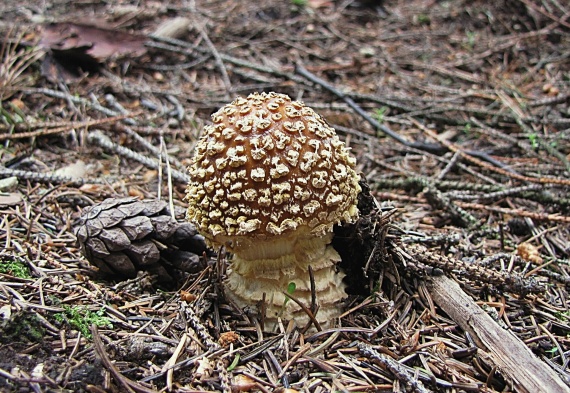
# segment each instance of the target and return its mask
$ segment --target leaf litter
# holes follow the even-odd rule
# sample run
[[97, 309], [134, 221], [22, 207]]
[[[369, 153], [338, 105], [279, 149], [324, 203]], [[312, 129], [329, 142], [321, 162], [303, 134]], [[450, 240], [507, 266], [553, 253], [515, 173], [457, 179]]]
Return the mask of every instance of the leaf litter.
[[[2, 177], [16, 176], [22, 201], [0, 206], [1, 263], [23, 262], [30, 276], [7, 269], [0, 273], [1, 344], [0, 389], [24, 391], [265, 391], [529, 391], [530, 385], [518, 384], [516, 375], [459, 320], [454, 320], [432, 284], [448, 276], [491, 317], [493, 325], [512, 332], [562, 383], [568, 383], [569, 202], [569, 38], [568, 8], [559, 1], [515, 0], [493, 5], [476, 2], [310, 2], [192, 2], [189, 6], [172, 2], [168, 6], [55, 3], [43, 11], [21, 1], [26, 13], [9, 4], [1, 5], [4, 39], [3, 65], [17, 66], [15, 72], [4, 72], [0, 129]], [[352, 149], [371, 191], [361, 199], [362, 218], [355, 227], [337, 228], [335, 241], [349, 278], [349, 294], [340, 328], [310, 333], [285, 323], [274, 332], [261, 331], [250, 310], [237, 310], [223, 298], [224, 257], [206, 257], [206, 268], [176, 283], [179, 292], [163, 290], [148, 271], [126, 281], [104, 280], [81, 254], [72, 229], [84, 208], [111, 197], [172, 195], [174, 205], [184, 208], [185, 169], [195, 142], [209, 115], [235, 95], [272, 89], [302, 100], [324, 115]], [[103, 15], [115, 24], [111, 31], [63, 21], [52, 25], [71, 29], [57, 31], [47, 46], [84, 54], [98, 71], [83, 67], [79, 78], [40, 78], [38, 57], [19, 50], [17, 29], [37, 28], [38, 12], [57, 20]], [[90, 327], [91, 338], [56, 317], [70, 307], [101, 314], [112, 326]], [[180, 17], [189, 19], [188, 32], [175, 38], [152, 36], [156, 28]], [[53, 171], [83, 161], [88, 169], [79, 179]], [[167, 181], [166, 159], [171, 165], [172, 188]]]

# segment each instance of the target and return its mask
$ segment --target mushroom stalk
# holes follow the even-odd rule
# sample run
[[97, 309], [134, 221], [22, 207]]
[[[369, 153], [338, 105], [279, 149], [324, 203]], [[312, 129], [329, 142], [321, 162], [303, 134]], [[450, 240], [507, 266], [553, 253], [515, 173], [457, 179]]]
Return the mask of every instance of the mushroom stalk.
[[292, 295], [310, 309], [312, 296], [309, 270], [311, 266], [314, 275], [316, 299], [318, 306], [317, 320], [325, 322], [338, 315], [338, 301], [346, 297], [345, 286], [342, 281], [344, 273], [336, 271], [334, 266], [342, 259], [330, 244], [333, 233], [322, 236], [314, 236], [306, 229], [279, 239], [258, 240], [251, 243], [247, 241], [233, 248], [235, 254], [228, 270], [227, 285], [231, 299], [241, 307], [262, 301], [265, 293], [266, 311], [266, 319], [271, 326], [278, 316], [286, 320], [295, 319], [299, 322], [308, 319], [305, 313], [294, 301], [286, 301], [285, 295], [292, 282], [295, 286]]

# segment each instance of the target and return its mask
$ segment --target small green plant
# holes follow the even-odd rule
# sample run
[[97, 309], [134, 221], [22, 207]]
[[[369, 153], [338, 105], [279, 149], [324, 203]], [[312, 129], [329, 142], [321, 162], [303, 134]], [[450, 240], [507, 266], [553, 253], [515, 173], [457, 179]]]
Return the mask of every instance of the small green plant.
[[306, 5], [308, 1], [309, 0], [291, 0], [291, 4], [295, 6], [302, 7]]
[[231, 364], [228, 366], [227, 371], [232, 371], [239, 364], [240, 356], [239, 352], [237, 352], [236, 355], [233, 360]]
[[566, 322], [569, 320], [570, 316], [570, 311], [566, 311], [562, 312], [559, 311], [554, 313], [555, 317], [562, 322]]
[[554, 356], [558, 351], [558, 347], [554, 347], [550, 349], [545, 351], [545, 353], [550, 354], [552, 356]]
[[470, 131], [471, 131], [472, 127], [471, 123], [467, 123], [464, 125], [463, 132], [467, 135], [469, 135]]
[[467, 39], [466, 48], [470, 50], [473, 50], [476, 40], [476, 33], [471, 31], [467, 31], [466, 33]]
[[[296, 284], [294, 282], [290, 282], [288, 285], [287, 290], [287, 294], [291, 295], [295, 292], [296, 288]], [[279, 314], [280, 317], [285, 309], [287, 303], [289, 302], [290, 298], [287, 296], [285, 296], [285, 297], [282, 308]]]
[[532, 133], [528, 135], [528, 138], [531, 144], [531, 146], [533, 149], [537, 149], [539, 146], [538, 140], [538, 136], [536, 133]]
[[0, 260], [0, 273], [11, 275], [20, 278], [25, 279], [32, 278], [28, 268], [25, 263], [18, 258], [11, 260]]
[[[287, 293], [291, 295], [295, 292], [296, 288], [296, 284], [293, 282], [291, 282], [288, 284]], [[290, 299], [289, 297], [286, 297], [284, 303], [284, 307]]]
[[55, 315], [57, 321], [66, 323], [75, 329], [81, 332], [84, 337], [91, 338], [90, 327], [93, 324], [99, 327], [107, 327], [112, 328], [112, 325], [108, 318], [104, 316], [104, 309], [94, 312], [83, 306], [76, 306], [72, 307], [67, 305], [63, 305], [64, 311]]
[[416, 16], [416, 20], [418, 24], [423, 25], [428, 25], [431, 23], [431, 19], [429, 15], [425, 14], [419, 14]]
[[385, 106], [382, 106], [382, 107], [375, 109], [374, 112], [373, 116], [375, 120], [376, 120], [381, 124], [383, 123], [385, 119], [385, 115], [387, 114], [389, 108]]

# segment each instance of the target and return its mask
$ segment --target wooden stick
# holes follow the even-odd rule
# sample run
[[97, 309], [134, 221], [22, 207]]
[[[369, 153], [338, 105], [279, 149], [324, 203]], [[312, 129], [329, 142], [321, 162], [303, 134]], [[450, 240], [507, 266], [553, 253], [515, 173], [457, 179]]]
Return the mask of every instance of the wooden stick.
[[502, 374], [512, 385], [515, 391], [528, 393], [541, 392], [570, 392], [570, 389], [550, 367], [536, 357], [520, 339], [510, 332], [502, 328], [463, 291], [456, 282], [445, 276], [432, 276], [428, 282], [428, 287], [434, 300], [460, 327], [471, 335], [478, 346], [488, 352], [491, 360]]

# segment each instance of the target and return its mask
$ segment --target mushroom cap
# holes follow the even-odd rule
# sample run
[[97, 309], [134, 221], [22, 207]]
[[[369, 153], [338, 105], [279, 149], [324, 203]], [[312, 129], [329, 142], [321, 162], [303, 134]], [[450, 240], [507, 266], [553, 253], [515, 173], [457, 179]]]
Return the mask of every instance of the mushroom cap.
[[247, 98], [239, 97], [212, 115], [213, 124], [205, 126], [204, 131], [195, 148], [195, 153], [189, 169], [190, 181], [186, 191], [188, 204], [187, 218], [196, 225], [203, 235], [211, 241], [222, 244], [236, 240], [242, 237], [265, 239], [292, 232], [301, 227], [312, 235], [321, 236], [331, 231], [334, 224], [353, 221], [359, 215], [356, 206], [359, 191], [359, 176], [355, 171], [355, 159], [349, 154], [349, 150], [323, 118], [301, 102], [293, 101], [287, 95], [272, 92], [251, 94]]

